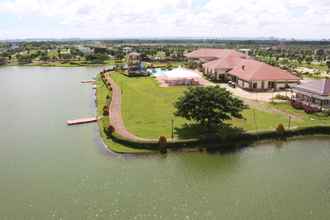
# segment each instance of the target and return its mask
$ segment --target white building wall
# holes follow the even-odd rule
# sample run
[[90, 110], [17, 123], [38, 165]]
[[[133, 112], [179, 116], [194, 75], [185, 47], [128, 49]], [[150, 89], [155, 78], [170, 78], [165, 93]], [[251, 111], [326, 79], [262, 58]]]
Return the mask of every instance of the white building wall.
[[248, 90], [249, 86], [249, 83], [245, 82], [243, 82], [243, 88], [247, 88]]
[[238, 80], [238, 83], [239, 87], [244, 87], [244, 82], [242, 80]]
[[269, 87], [269, 81], [264, 81], [264, 89], [268, 89]]
[[256, 82], [257, 84], [257, 89], [262, 89], [262, 81], [258, 81]]
[[277, 90], [284, 89], [286, 87], [286, 83], [278, 83], [277, 82], [276, 87]]

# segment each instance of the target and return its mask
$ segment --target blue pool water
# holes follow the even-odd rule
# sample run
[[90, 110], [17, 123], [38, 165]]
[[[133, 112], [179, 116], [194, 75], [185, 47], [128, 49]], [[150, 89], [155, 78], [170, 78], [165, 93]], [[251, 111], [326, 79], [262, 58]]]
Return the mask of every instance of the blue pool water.
[[169, 70], [163, 70], [160, 68], [154, 68], [152, 69], [148, 69], [147, 72], [149, 72], [151, 75], [156, 77], [157, 76], [162, 76]]

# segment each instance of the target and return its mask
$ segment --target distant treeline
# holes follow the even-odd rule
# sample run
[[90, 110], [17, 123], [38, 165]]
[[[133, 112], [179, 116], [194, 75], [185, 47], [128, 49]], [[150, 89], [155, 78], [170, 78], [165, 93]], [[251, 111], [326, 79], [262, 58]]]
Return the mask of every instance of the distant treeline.
[[34, 41], [24, 41], [20, 40], [4, 41], [0, 42], [0, 44], [29, 44], [35, 46], [41, 46], [47, 44], [57, 45], [70, 44], [92, 44], [96, 42], [107, 44], [228, 44], [241, 45], [239, 44], [248, 45], [277, 45], [281, 43], [285, 43], [287, 45], [295, 45], [302, 46], [300, 45], [323, 46], [330, 46], [330, 40], [280, 40], [276, 39], [272, 40], [273, 39], [261, 40], [242, 40], [236, 39], [238, 40], [220, 39], [186, 39], [180, 38], [178, 39], [123, 39], [101, 40], [67, 40], [69, 41], [64, 40]]

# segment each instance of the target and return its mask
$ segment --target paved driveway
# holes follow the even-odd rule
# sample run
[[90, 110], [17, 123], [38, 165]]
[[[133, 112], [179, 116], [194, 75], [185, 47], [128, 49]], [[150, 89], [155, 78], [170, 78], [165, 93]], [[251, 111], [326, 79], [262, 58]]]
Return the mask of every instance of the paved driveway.
[[280, 91], [282, 92], [250, 92], [237, 87], [235, 88], [230, 87], [228, 84], [216, 84], [223, 88], [225, 88], [234, 94], [234, 95], [239, 97], [243, 99], [247, 99], [257, 101], [267, 102], [271, 102], [272, 98], [279, 94], [291, 97], [292, 93], [290, 92]]

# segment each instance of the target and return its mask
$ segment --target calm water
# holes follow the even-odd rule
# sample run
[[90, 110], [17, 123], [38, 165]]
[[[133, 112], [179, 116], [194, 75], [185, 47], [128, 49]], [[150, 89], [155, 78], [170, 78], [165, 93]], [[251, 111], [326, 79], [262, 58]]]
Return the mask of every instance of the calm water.
[[170, 154], [166, 157], [152, 156], [138, 158], [118, 156], [106, 152], [98, 140], [97, 125], [86, 125], [75, 127], [66, 127], [65, 120], [95, 115], [93, 91], [90, 85], [81, 85], [79, 81], [89, 79], [95, 75], [97, 68], [48, 68], [26, 67], [0, 67], [0, 92], [1, 96], [0, 111], [0, 219], [229, 219], [291, 219], [313, 219], [322, 220], [330, 219], [330, 139], [319, 138], [310, 140], [292, 142], [282, 145], [270, 144], [248, 149], [238, 153], [226, 155], [212, 155], [195, 153], [187, 154]]

